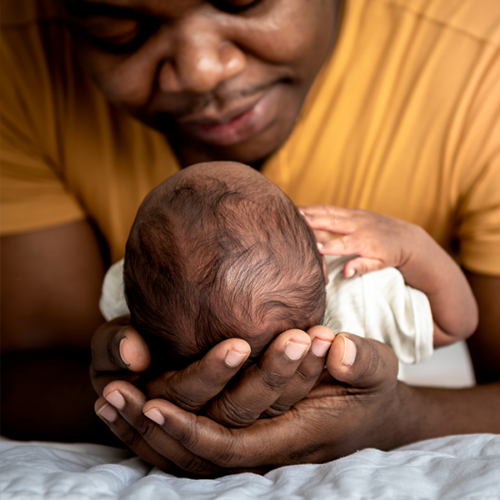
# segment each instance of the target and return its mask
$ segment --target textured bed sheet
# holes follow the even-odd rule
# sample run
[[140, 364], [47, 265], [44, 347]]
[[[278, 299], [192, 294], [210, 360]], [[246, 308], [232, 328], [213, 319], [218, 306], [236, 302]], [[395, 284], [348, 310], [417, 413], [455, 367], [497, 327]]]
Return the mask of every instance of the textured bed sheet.
[[367, 449], [327, 464], [290, 466], [277, 469], [263, 476], [247, 473], [210, 480], [178, 479], [155, 468], [151, 469], [142, 461], [123, 450], [90, 444], [22, 443], [5, 440], [0, 440], [0, 499], [7, 500], [15, 499], [46, 500], [66, 499], [77, 500], [103, 499], [138, 500], [213, 500], [278, 500], [312, 499], [317, 500], [342, 499], [479, 499], [483, 500], [500, 498], [500, 435], [477, 435], [455, 436], [421, 442], [389, 452]]
[[[263, 476], [247, 473], [210, 480], [180, 479], [151, 467], [128, 451], [103, 446], [79, 443], [69, 444], [42, 442], [17, 442], [0, 437], [0, 499], [5, 500], [195, 500], [262, 500], [399, 499], [476, 499], [481, 500], [500, 499], [500, 435], [477, 434], [441, 438], [420, 442], [388, 452], [366, 449], [349, 456], [326, 464], [289, 466], [274, 470]], [[473, 385], [474, 381], [470, 363], [464, 345], [440, 350], [426, 364], [401, 371], [400, 377], [413, 383], [448, 385], [452, 387], [465, 387]]]

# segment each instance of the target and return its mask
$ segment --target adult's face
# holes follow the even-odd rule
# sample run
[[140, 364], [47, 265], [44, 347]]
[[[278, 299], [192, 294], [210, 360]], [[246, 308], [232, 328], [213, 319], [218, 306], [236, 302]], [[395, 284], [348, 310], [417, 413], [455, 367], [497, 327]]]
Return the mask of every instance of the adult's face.
[[332, 45], [335, 32], [337, 0], [63, 0], [69, 23], [79, 53], [90, 75], [108, 99], [145, 123], [168, 135], [182, 162], [186, 164], [204, 160], [228, 159], [251, 163], [266, 157], [282, 144], [290, 134], [305, 98]]

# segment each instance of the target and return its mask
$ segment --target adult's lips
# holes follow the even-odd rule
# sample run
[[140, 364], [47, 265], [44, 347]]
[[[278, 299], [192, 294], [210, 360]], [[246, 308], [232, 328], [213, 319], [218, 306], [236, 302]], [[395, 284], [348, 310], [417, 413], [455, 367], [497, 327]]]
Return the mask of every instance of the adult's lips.
[[266, 129], [272, 122], [276, 114], [276, 85], [264, 90], [256, 99], [254, 96], [220, 111], [205, 110], [195, 115], [179, 118], [175, 121], [183, 132], [203, 142], [217, 146], [230, 146], [249, 139]]

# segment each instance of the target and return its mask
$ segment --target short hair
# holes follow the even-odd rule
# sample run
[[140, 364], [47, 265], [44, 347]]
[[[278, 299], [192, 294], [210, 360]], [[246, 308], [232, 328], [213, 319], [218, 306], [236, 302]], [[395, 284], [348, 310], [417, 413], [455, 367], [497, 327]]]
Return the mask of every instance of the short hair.
[[169, 351], [173, 357], [191, 360], [197, 359], [222, 340], [237, 337], [247, 339], [272, 338], [290, 328], [307, 329], [321, 321], [325, 308], [325, 284], [321, 259], [313, 232], [291, 200], [258, 172], [254, 172], [259, 178], [226, 181], [202, 171], [198, 176], [190, 175], [168, 188], [162, 184], [147, 196], [139, 211], [126, 246], [124, 273], [125, 292], [133, 326], [144, 335], [160, 336], [170, 340]]

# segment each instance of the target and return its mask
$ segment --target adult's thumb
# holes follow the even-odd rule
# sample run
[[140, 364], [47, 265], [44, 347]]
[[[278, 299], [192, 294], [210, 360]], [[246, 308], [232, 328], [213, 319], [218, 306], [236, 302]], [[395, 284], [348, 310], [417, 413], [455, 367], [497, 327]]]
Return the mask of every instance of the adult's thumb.
[[389, 381], [393, 382], [397, 379], [398, 367], [398, 360], [393, 350], [388, 346], [375, 340], [363, 338], [350, 333], [341, 332], [337, 334], [331, 347], [326, 362], [326, 367], [331, 376], [337, 380], [358, 388], [365, 388], [376, 387]]

